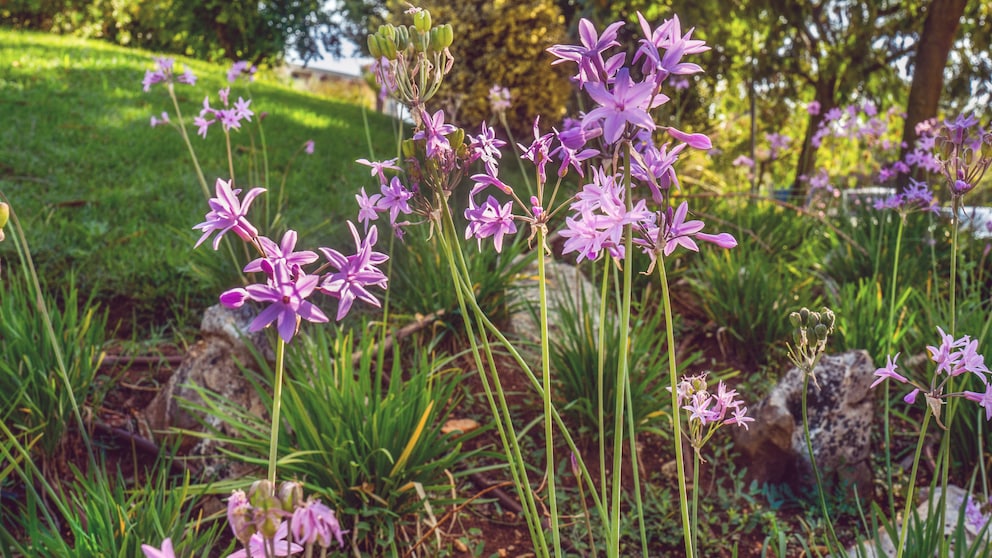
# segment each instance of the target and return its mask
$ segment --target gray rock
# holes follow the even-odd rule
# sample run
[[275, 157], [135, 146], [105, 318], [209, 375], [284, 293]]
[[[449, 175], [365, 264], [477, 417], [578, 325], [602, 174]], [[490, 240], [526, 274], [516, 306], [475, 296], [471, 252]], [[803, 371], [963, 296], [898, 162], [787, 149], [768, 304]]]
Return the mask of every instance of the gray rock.
[[[256, 368], [255, 358], [245, 341], [254, 343], [256, 352], [270, 356], [272, 352], [263, 331], [251, 335], [246, 331], [254, 315], [250, 308], [230, 309], [216, 305], [206, 310], [201, 326], [202, 338], [191, 346], [177, 370], [144, 411], [145, 419], [151, 430], [158, 436], [173, 436], [176, 429], [205, 432], [203, 423], [216, 428], [226, 435], [234, 434], [220, 417], [205, 413], [193, 416], [179, 402], [187, 401], [197, 404], [203, 402], [196, 389], [207, 390], [230, 400], [238, 407], [260, 417], [266, 416], [266, 411], [255, 390], [245, 377], [240, 366]], [[184, 445], [192, 444], [187, 453], [205, 476], [211, 478], [231, 478], [246, 472], [218, 456], [219, 443], [213, 438], [192, 436], [184, 440]]]
[[[824, 355], [814, 371], [820, 390], [810, 381], [807, 397], [808, 417], [813, 454], [825, 484], [851, 490], [855, 487], [863, 498], [871, 493], [872, 477], [869, 460], [871, 431], [874, 414], [874, 393], [869, 389], [875, 368], [871, 358], [866, 351], [853, 351], [838, 355]], [[781, 483], [786, 482], [798, 486], [810, 486], [814, 483], [803, 428], [801, 412], [802, 371], [794, 367], [781, 380], [771, 393], [754, 408], [750, 430], [735, 429], [735, 444], [748, 461], [749, 472], [757, 482]]]

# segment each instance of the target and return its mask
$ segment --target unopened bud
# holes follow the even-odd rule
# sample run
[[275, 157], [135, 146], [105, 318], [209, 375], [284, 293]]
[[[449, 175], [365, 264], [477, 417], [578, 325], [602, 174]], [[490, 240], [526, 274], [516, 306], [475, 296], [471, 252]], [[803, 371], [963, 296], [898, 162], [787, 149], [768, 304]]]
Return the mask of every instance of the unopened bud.
[[303, 488], [300, 483], [293, 481], [287, 481], [280, 484], [277, 497], [281, 505], [281, 510], [291, 513], [300, 505], [303, 503]]
[[410, 38], [408, 28], [404, 26], [395, 28], [395, 44], [397, 51], [405, 51], [408, 47], [410, 43]]
[[821, 323], [815, 326], [814, 331], [815, 336], [818, 341], [822, 341], [826, 339], [829, 332], [828, 328], [825, 324]]
[[791, 312], [789, 315], [789, 322], [794, 328], [798, 328], [801, 324], [801, 320], [800, 316], [798, 312]]
[[8, 204], [4, 202], [0, 202], [0, 230], [8, 223], [10, 211]]
[[430, 13], [426, 10], [422, 10], [413, 14], [413, 19], [415, 28], [422, 33], [428, 33], [431, 29], [432, 22]]
[[810, 312], [807, 308], [803, 307], [799, 312], [800, 317], [801, 321], [802, 324], [807, 325]]

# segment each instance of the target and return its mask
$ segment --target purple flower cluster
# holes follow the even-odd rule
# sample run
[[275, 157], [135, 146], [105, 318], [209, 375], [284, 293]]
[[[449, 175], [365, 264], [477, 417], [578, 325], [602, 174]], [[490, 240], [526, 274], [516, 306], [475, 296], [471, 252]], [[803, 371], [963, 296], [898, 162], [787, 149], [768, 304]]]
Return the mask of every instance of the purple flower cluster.
[[908, 186], [904, 191], [876, 201], [873, 206], [878, 210], [892, 209], [904, 214], [914, 211], [928, 211], [934, 213], [939, 213], [939, 207], [933, 193], [925, 182], [910, 178]]
[[267, 480], [254, 483], [247, 496], [242, 490], [235, 490], [228, 499], [227, 518], [235, 538], [245, 547], [227, 557], [232, 558], [267, 556], [266, 547], [274, 550], [274, 556], [288, 556], [302, 552], [317, 545], [324, 549], [330, 548], [335, 541], [340, 548], [344, 546], [343, 531], [333, 511], [313, 496], [303, 501], [301, 488], [295, 483], [281, 483], [277, 499]]
[[250, 108], [251, 100], [244, 100], [240, 95], [232, 107], [229, 102], [230, 87], [219, 90], [218, 96], [224, 108], [211, 108], [209, 96], [204, 98], [202, 108], [198, 116], [194, 118], [194, 123], [198, 128], [197, 134], [206, 139], [208, 128], [213, 124], [219, 122], [226, 134], [232, 129], [240, 129], [242, 120], [250, 122], [254, 113]]
[[[872, 389], [887, 379], [891, 379], [914, 387], [904, 398], [905, 403], [913, 404], [921, 392], [925, 394], [928, 404], [934, 408], [935, 414], [939, 417], [939, 407], [942, 399], [953, 396], [962, 397], [977, 403], [986, 411], [986, 419], [992, 421], [992, 376], [985, 364], [983, 355], [978, 352], [978, 341], [967, 335], [956, 339], [938, 326], [937, 330], [940, 337], [940, 344], [935, 346], [926, 346], [931, 360], [937, 365], [929, 385], [907, 377], [897, 372], [898, 366], [897, 362], [899, 354], [888, 356], [886, 365], [876, 370], [874, 374], [877, 378], [870, 386]], [[966, 391], [953, 393], [944, 393], [944, 387], [949, 379], [961, 375], [967, 372], [979, 377], [986, 388], [983, 392]]]
[[755, 420], [747, 415], [747, 408], [739, 398], [737, 390], [728, 388], [722, 380], [718, 382], [715, 392], [710, 390], [707, 381], [707, 374], [683, 377], [676, 387], [677, 406], [688, 414], [688, 429], [687, 434], [690, 443], [698, 452], [721, 425], [737, 425], [748, 430], [748, 423]]
[[150, 91], [151, 86], [158, 83], [164, 83], [171, 84], [175, 81], [185, 84], [191, 85], [195, 85], [197, 78], [187, 66], [182, 73], [176, 76], [174, 72], [174, 59], [165, 57], [161, 58], [156, 58], [157, 69], [153, 70], [146, 70], [142, 83], [144, 92]]
[[941, 172], [950, 186], [950, 193], [955, 198], [959, 198], [977, 186], [992, 162], [992, 132], [979, 125], [978, 119], [973, 115], [960, 115], [953, 120], [945, 120], [937, 132], [935, 147], [939, 152], [938, 157]]
[[[297, 233], [292, 230], [287, 231], [279, 244], [257, 233], [257, 229], [248, 221], [247, 215], [251, 202], [265, 190], [258, 188], [251, 189], [242, 200], [238, 198], [241, 189], [231, 189], [231, 182], [218, 179], [216, 185], [217, 197], [209, 200], [211, 210], [204, 221], [193, 228], [204, 230], [197, 247], [216, 231], [213, 246], [216, 251], [223, 235], [230, 231], [257, 247], [261, 257], [248, 263], [242, 270], [247, 273], [263, 272], [266, 282], [229, 290], [220, 295], [220, 302], [229, 307], [240, 307], [249, 300], [269, 304], [250, 324], [249, 331], [258, 331], [274, 323], [282, 340], [288, 343], [296, 333], [302, 319], [317, 323], [329, 321], [323, 311], [307, 299], [316, 291], [338, 300], [337, 321], [343, 319], [357, 299], [379, 308], [379, 302], [368, 288], [374, 286], [386, 289], [387, 277], [377, 268], [389, 257], [373, 250], [377, 237], [377, 229], [372, 225], [363, 241], [352, 223], [348, 223], [356, 244], [356, 252], [348, 257], [331, 248], [319, 248], [327, 261], [315, 274], [308, 274], [303, 267], [318, 261], [318, 255], [311, 251], [296, 251]], [[320, 273], [331, 268], [326, 274]]]
[[229, 83], [233, 83], [242, 75], [246, 76], [249, 82], [254, 81], [254, 78], [257, 71], [257, 67], [244, 60], [233, 63], [227, 72], [227, 80]]

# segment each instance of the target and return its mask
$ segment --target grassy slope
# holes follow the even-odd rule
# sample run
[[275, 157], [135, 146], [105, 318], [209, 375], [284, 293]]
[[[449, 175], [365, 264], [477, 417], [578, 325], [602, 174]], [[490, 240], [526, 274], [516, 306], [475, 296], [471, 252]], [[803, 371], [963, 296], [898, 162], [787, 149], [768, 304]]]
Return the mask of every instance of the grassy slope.
[[[0, 30], [0, 187], [22, 219], [41, 272], [51, 287], [59, 286], [72, 271], [82, 289], [111, 304], [113, 315], [136, 317], [137, 323], [159, 328], [167, 318], [194, 319], [204, 305], [216, 300], [219, 280], [197, 270], [232, 267], [228, 259], [215, 256], [206, 244], [193, 252], [198, 233], [190, 228], [201, 221], [207, 208], [187, 152], [177, 131], [167, 127], [149, 128], [149, 116], [167, 110], [175, 117], [166, 91], [160, 84], [145, 94], [140, 85], [145, 70], [153, 67], [153, 54], [92, 41]], [[367, 169], [353, 162], [356, 158], [369, 156], [361, 107], [299, 92], [262, 78], [248, 88], [241, 82], [232, 88], [232, 98], [252, 96], [252, 109], [269, 113], [263, 122], [272, 170], [270, 184], [277, 186], [292, 155], [308, 138], [317, 142], [314, 156], [297, 156], [288, 175], [286, 225], [301, 231], [301, 246], [344, 240], [344, 219], [355, 217], [354, 193], [362, 186], [370, 187]], [[225, 67], [181, 59], [178, 63], [189, 64], [200, 79], [195, 87], [176, 86], [184, 116], [191, 119], [208, 93], [217, 106], [217, 90], [226, 85]], [[222, 133], [215, 125], [206, 138], [192, 137], [209, 183], [228, 174]], [[390, 121], [376, 114], [367, 114], [377, 156], [390, 153], [393, 135]], [[234, 145], [251, 146], [255, 128], [234, 133]], [[17, 259], [9, 242], [0, 247], [5, 266]], [[244, 180], [249, 157], [238, 155], [235, 172]]]

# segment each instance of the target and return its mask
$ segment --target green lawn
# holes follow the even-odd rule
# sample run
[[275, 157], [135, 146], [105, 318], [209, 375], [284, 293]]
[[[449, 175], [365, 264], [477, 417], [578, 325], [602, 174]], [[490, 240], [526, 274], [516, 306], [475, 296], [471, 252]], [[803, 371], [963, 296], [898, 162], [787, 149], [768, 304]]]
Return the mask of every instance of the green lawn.
[[[176, 119], [166, 89], [160, 84], [143, 93], [141, 82], [145, 70], [154, 68], [154, 54], [95, 42], [50, 35], [0, 30], [0, 187], [22, 221], [41, 274], [52, 290], [73, 273], [84, 295], [93, 294], [110, 306], [111, 316], [126, 319], [119, 336], [130, 336], [130, 329], [196, 325], [201, 308], [212, 303], [223, 284], [216, 271], [232, 267], [230, 260], [204, 246], [192, 250], [199, 233], [191, 227], [202, 221], [207, 208], [189, 155], [176, 129], [149, 126], [149, 118], [166, 110]], [[254, 112], [267, 112], [264, 122], [272, 190], [277, 188], [290, 160], [306, 140], [315, 140], [315, 155], [297, 155], [286, 180], [286, 213], [280, 225], [301, 231], [301, 246], [347, 239], [344, 219], [353, 219], [357, 210], [353, 196], [361, 186], [374, 187], [366, 168], [354, 163], [355, 158], [370, 157], [362, 107], [294, 90], [269, 74], [249, 86], [243, 80], [232, 86], [232, 99], [251, 96]], [[189, 64], [199, 78], [195, 87], [176, 85], [183, 116], [191, 120], [207, 94], [216, 107], [218, 89], [226, 85], [226, 67], [178, 58], [177, 64]], [[191, 137], [211, 189], [216, 177], [229, 178], [223, 135], [215, 125], [206, 138]], [[262, 141], [254, 124], [233, 134], [235, 171], [243, 188], [249, 172], [251, 146]], [[367, 117], [372, 146], [379, 157], [387, 159], [393, 148], [392, 120], [370, 112]], [[17, 261], [11, 243], [0, 245], [4, 272]], [[232, 269], [220, 277], [234, 277]]]

